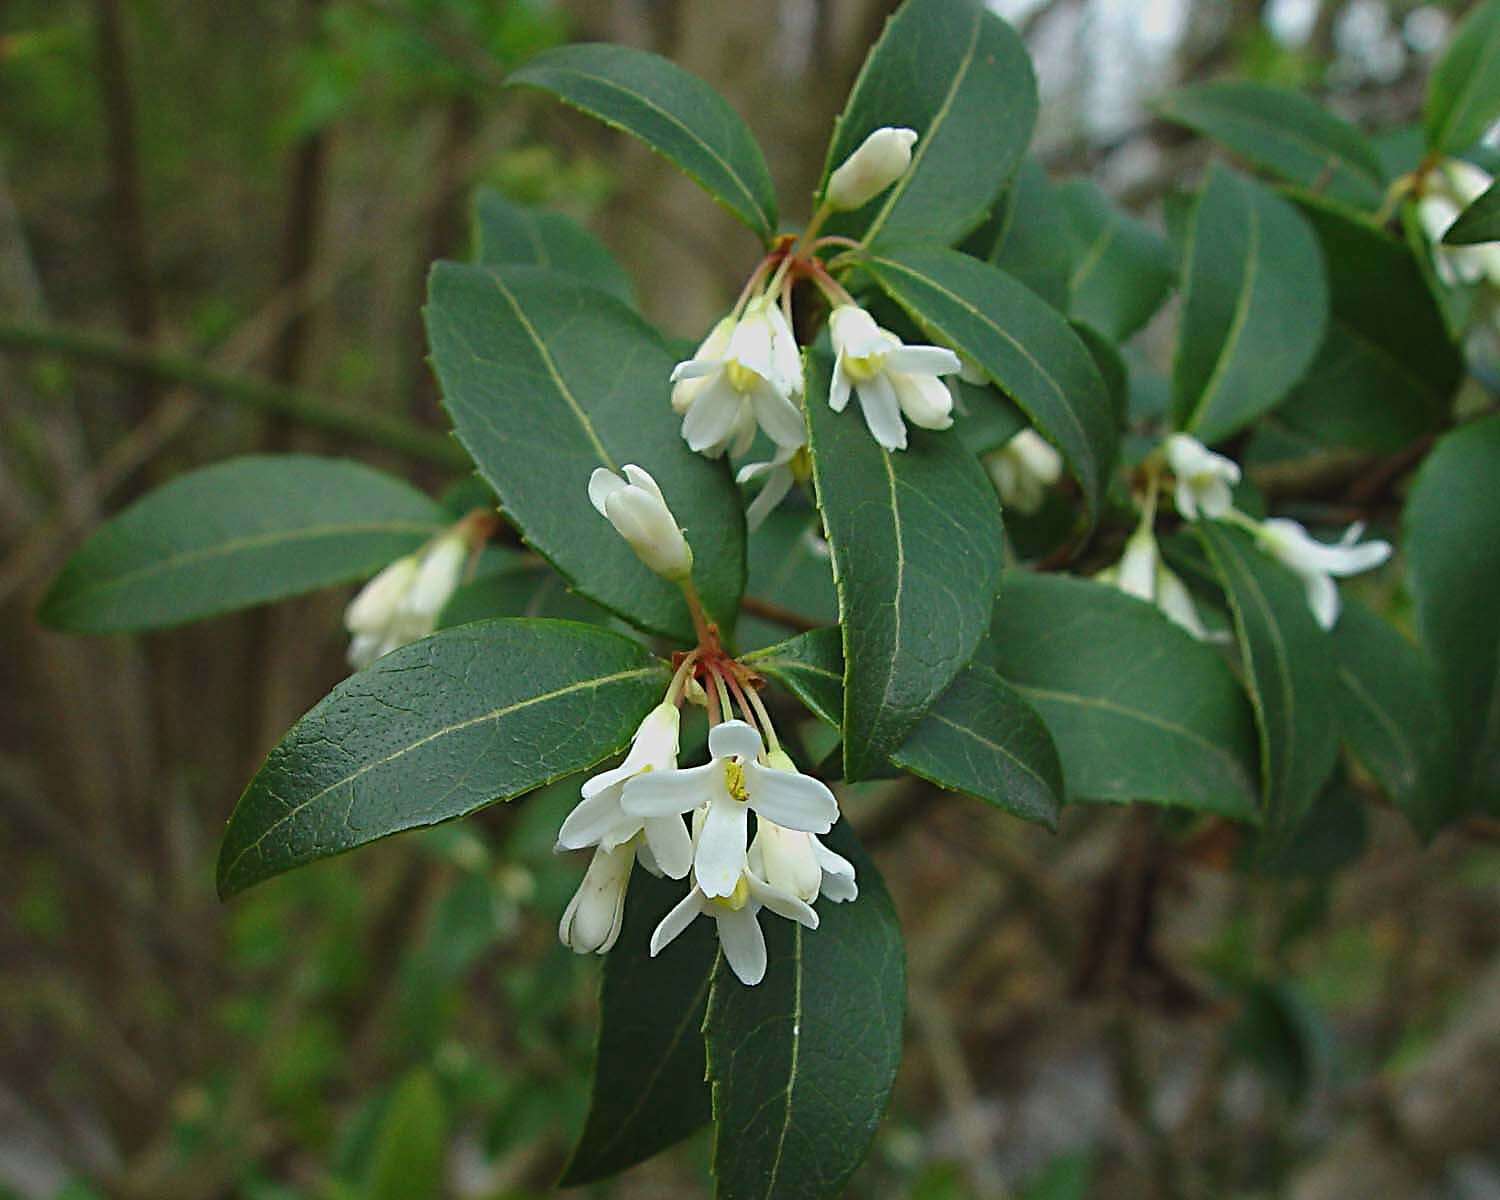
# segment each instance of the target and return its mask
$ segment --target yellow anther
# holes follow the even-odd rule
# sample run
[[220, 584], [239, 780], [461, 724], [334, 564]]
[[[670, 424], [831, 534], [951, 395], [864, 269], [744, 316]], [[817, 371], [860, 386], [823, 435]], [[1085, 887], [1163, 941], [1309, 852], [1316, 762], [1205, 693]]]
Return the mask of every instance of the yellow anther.
[[739, 911], [746, 907], [749, 901], [749, 886], [746, 878], [742, 873], [730, 895], [726, 897], [713, 897], [712, 902], [720, 907], [733, 911]]
[[878, 352], [863, 356], [846, 355], [843, 360], [843, 370], [856, 382], [867, 382], [882, 373], [886, 354]]
[[748, 793], [745, 783], [743, 766], [736, 759], [730, 759], [724, 763], [726, 786], [730, 796], [739, 801], [748, 802]]
[[743, 393], [749, 392], [755, 389], [761, 381], [761, 375], [736, 360], [730, 360], [726, 365], [725, 370], [731, 386], [737, 391]]

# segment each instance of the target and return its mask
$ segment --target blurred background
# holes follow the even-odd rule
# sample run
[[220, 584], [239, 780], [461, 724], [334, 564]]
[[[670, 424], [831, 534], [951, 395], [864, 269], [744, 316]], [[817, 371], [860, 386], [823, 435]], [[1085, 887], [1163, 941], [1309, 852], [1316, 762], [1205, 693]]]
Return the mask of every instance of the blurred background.
[[[0, 1035], [0, 1197], [295, 1200], [535, 1196], [549, 1191], [585, 1112], [598, 966], [559, 947], [554, 926], [583, 865], [550, 852], [575, 783], [272, 881], [225, 907], [212, 893], [217, 838], [239, 791], [283, 731], [345, 673], [340, 593], [143, 638], [79, 640], [46, 633], [31, 615], [50, 578], [94, 523], [167, 477], [239, 452], [288, 448], [365, 457], [437, 491], [453, 480], [433, 465], [317, 433], [319, 411], [371, 412], [441, 430], [419, 317], [429, 262], [468, 254], [470, 199], [479, 185], [586, 220], [634, 274], [643, 310], [672, 335], [698, 339], [758, 255], [749, 235], [641, 146], [500, 83], [525, 56], [564, 40], [615, 40], [661, 52], [724, 90], [764, 144], [789, 222], [804, 221], [833, 117], [892, 4], [876, 0], [11, 0], [0, 6]], [[1456, 827], [1426, 848], [1355, 779], [1299, 853], [1251, 877], [1232, 828], [1147, 813], [1070, 809], [1058, 837], [913, 783], [845, 789], [845, 808], [891, 882], [911, 950], [908, 1048], [892, 1111], [849, 1194], [860, 1197], [1500, 1198], [1500, 859], [1493, 827]], [[1036, 154], [1053, 175], [1086, 174], [1154, 225], [1170, 192], [1195, 180], [1208, 148], [1151, 118], [1149, 100], [1177, 82], [1233, 75], [1302, 86], [1371, 132], [1398, 131], [1417, 117], [1427, 68], [1465, 5], [1400, 0], [995, 0], [1035, 54], [1043, 99]], [[701, 1136], [592, 1195], [665, 1198], [707, 1196], [708, 1141]]]

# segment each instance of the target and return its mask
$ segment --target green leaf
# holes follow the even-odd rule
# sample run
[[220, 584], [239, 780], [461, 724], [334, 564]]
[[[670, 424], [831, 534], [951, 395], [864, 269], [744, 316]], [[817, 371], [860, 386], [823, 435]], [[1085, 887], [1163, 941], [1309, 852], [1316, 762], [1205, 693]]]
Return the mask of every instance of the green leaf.
[[561, 213], [513, 203], [495, 189], [483, 188], [477, 193], [474, 210], [476, 259], [481, 265], [533, 265], [568, 275], [610, 293], [628, 305], [635, 305], [634, 287], [629, 277], [602, 242], [577, 223]]
[[1244, 532], [1220, 522], [1200, 521], [1194, 525], [1224, 586], [1234, 617], [1237, 636], [1260, 739], [1261, 779], [1266, 832], [1272, 846], [1294, 829], [1310, 808], [1335, 764], [1338, 747], [1338, 686], [1329, 641], [1312, 616], [1302, 586], [1287, 568], [1260, 551]]
[[563, 572], [578, 592], [643, 628], [691, 642], [692, 624], [678, 587], [650, 571], [588, 501], [587, 484], [593, 469], [636, 463], [654, 475], [694, 549], [694, 580], [707, 608], [726, 630], [732, 628], [745, 577], [743, 507], [725, 466], [688, 451], [668, 402], [672, 356], [654, 330], [622, 303], [563, 276], [528, 266], [493, 269], [439, 262], [432, 273], [426, 314], [432, 357], [456, 431], [528, 543]]
[[366, 1200], [435, 1200], [443, 1193], [444, 1161], [448, 1131], [443, 1101], [432, 1075], [420, 1068], [407, 1074], [394, 1092], [381, 1120], [373, 1157], [361, 1196]]
[[1073, 264], [1069, 250], [1073, 230], [1058, 200], [1059, 190], [1052, 185], [1041, 165], [1029, 156], [1022, 161], [1004, 199], [1002, 219], [994, 245], [980, 255], [1026, 285], [1053, 307], [1066, 313], [1069, 305], [1069, 280]]
[[871, 256], [864, 264], [880, 286], [924, 327], [973, 361], [1018, 404], [1038, 430], [1056, 445], [1082, 488], [1091, 513], [1096, 513], [1118, 450], [1118, 432], [1110, 398], [1090, 353], [1064, 319], [1029, 290], [993, 266], [949, 249], [909, 247]]
[[844, 728], [846, 777], [853, 780], [874, 771], [901, 743], [970, 658], [986, 628], [1002, 562], [1003, 532], [996, 492], [977, 461], [952, 433], [912, 429], [908, 450], [890, 453], [876, 443], [853, 408], [835, 414], [821, 398], [827, 397], [833, 364], [824, 342], [807, 354], [810, 441], [818, 501], [830, 545], [844, 640], [845, 674]]
[[440, 505], [403, 482], [352, 461], [298, 455], [240, 457], [181, 476], [130, 505], [98, 529], [67, 563], [40, 607], [39, 618], [53, 628], [82, 633], [105, 633], [164, 628], [357, 579], [418, 548], [452, 521]]
[[1467, 149], [1478, 142], [1490, 124], [1500, 117], [1500, 0], [1485, 0], [1466, 17], [1430, 77], [1424, 112], [1424, 126], [1429, 150], [1441, 154], [1454, 154]]
[[1289, 203], [1259, 185], [1215, 164], [1194, 210], [1185, 261], [1186, 290], [1173, 375], [1173, 417], [1178, 427], [1210, 443], [1224, 439], [1276, 405], [1305, 372], [1323, 339], [1329, 301], [1320, 253], [1307, 223]]
[[919, 134], [910, 169], [897, 183], [855, 212], [837, 215], [827, 224], [828, 231], [865, 239], [871, 246], [908, 238], [951, 244], [983, 221], [1028, 145], [1037, 114], [1036, 87], [1028, 53], [1015, 31], [975, 0], [907, 0], [891, 19], [867, 57], [834, 131], [819, 188], [820, 195], [831, 173], [876, 129], [887, 126], [912, 128]]
[[[948, 790], [969, 794], [1028, 820], [1055, 828], [1063, 794], [1063, 777], [1057, 751], [1041, 719], [1031, 706], [986, 663], [977, 661], [965, 668], [891, 757], [892, 765]], [[745, 657], [745, 662], [788, 688], [819, 718], [837, 728], [843, 708], [843, 664], [838, 630], [814, 630]]]
[[543, 617], [604, 624], [612, 619], [606, 611], [568, 589], [563, 578], [546, 564], [522, 561], [468, 582], [456, 589], [439, 615], [437, 628], [447, 628], [478, 620], [500, 617]]
[[1140, 330], [1164, 303], [1177, 278], [1171, 250], [1161, 236], [1145, 224], [1119, 211], [1097, 186], [1085, 180], [1074, 180], [1055, 188], [1055, 200], [1070, 232], [1067, 313], [1113, 340], [1124, 341]]
[[1378, 452], [1392, 453], [1445, 423], [1463, 368], [1463, 361], [1410, 247], [1370, 225], [1346, 215], [1327, 202], [1300, 195], [1295, 197], [1318, 238], [1327, 274], [1331, 308], [1326, 335], [1310, 368], [1278, 409], [1278, 416], [1295, 432], [1308, 435], [1329, 446], [1347, 446]]
[[648, 951], [653, 930], [684, 895], [684, 882], [656, 878], [637, 868], [630, 883], [621, 935], [605, 959], [600, 996], [600, 1019], [588, 1120], [559, 1183], [568, 1188], [603, 1179], [649, 1158], [710, 1122], [712, 1097], [705, 1076], [705, 1050], [702, 1030], [718, 948], [711, 921], [698, 919], [654, 959]]
[[1455, 814], [1455, 749], [1453, 729], [1431, 661], [1388, 622], [1357, 602], [1346, 602], [1332, 636], [1340, 687], [1339, 722], [1344, 740], [1422, 836], [1429, 839]]
[[975, 661], [989, 663], [1041, 716], [1057, 745], [1069, 800], [1117, 803], [1141, 801], [1187, 807], [1252, 821], [1256, 819], [1252, 718], [1245, 696], [1221, 658], [1211, 647], [1197, 642], [1149, 604], [1092, 580], [1008, 570], [995, 609], [991, 637]]
[[1012, 402], [992, 384], [975, 385], [951, 376], [950, 382], [956, 381], [956, 394], [954, 431], [976, 456], [982, 456], [1002, 447], [1022, 430], [1028, 428], [1027, 420]]
[[504, 619], [466, 624], [401, 648], [343, 682], [292, 727], [252, 780], [230, 818], [218, 863], [218, 891], [225, 899], [266, 878], [404, 830], [437, 824], [524, 793], [592, 765], [625, 745], [666, 686], [667, 670], [642, 647], [619, 634], [572, 622]]
[[609, 44], [574, 44], [541, 53], [509, 77], [508, 86], [527, 86], [547, 91], [566, 103], [636, 137], [687, 173], [728, 211], [767, 241], [775, 232], [778, 218], [775, 191], [763, 154], [743, 120], [723, 98], [705, 82], [660, 56], [625, 46]]
[[1403, 538], [1418, 627], [1424, 645], [1432, 655], [1457, 734], [1459, 790], [1470, 806], [1500, 815], [1500, 623], [1495, 619], [1496, 583], [1500, 573], [1500, 415], [1493, 415], [1457, 429], [1441, 439], [1418, 473], [1403, 516]]
[[717, 1200], [834, 1200], [863, 1159], [888, 1102], [900, 1060], [905, 1002], [905, 955], [894, 907], [877, 870], [843, 821], [826, 840], [856, 866], [860, 896], [852, 902], [817, 904], [820, 926], [814, 931], [766, 912], [760, 918], [766, 937], [768, 964], [765, 978], [755, 987], [742, 986], [721, 959], [713, 981], [705, 1027], [716, 1131], [713, 1160]]
[[[822, 537], [821, 523], [816, 513], [784, 504], [771, 513], [749, 540], [747, 597], [773, 604], [813, 623], [832, 625], [838, 622], [838, 602], [827, 544]], [[738, 639], [739, 649], [756, 648], [781, 640], [785, 635], [783, 626], [746, 613], [741, 616]]]
[[1441, 241], [1448, 245], [1467, 245], [1500, 241], [1500, 182], [1495, 182], [1468, 207], [1445, 233]]
[[1376, 149], [1360, 131], [1299, 91], [1268, 84], [1237, 80], [1203, 83], [1176, 91], [1159, 101], [1155, 109], [1162, 118], [1190, 128], [1219, 143], [1246, 160], [1285, 179], [1370, 212], [1379, 207], [1385, 195], [1385, 174]]

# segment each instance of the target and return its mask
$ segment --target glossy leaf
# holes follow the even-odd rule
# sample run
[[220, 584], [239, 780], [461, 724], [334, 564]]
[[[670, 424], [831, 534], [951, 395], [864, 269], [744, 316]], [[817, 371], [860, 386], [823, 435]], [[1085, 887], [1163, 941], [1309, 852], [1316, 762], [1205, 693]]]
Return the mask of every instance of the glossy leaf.
[[1195, 526], [1229, 599], [1260, 739], [1261, 782], [1267, 835], [1273, 845], [1297, 826], [1317, 797], [1334, 766], [1338, 748], [1338, 693], [1333, 658], [1327, 637], [1314, 620], [1301, 584], [1289, 570], [1259, 550], [1244, 532], [1219, 522], [1199, 521]]
[[907, 451], [887, 452], [871, 438], [854, 402], [843, 413], [834, 413], [826, 404], [833, 361], [821, 345], [808, 353], [807, 390], [814, 478], [830, 547], [844, 641], [845, 671], [844, 737], [846, 777], [855, 780], [878, 768], [898, 747], [968, 661], [986, 629], [1002, 561], [1003, 531], [995, 489], [963, 442], [949, 433], [912, 429]]
[[1318, 237], [1328, 278], [1331, 310], [1326, 335], [1307, 373], [1277, 410], [1279, 418], [1293, 431], [1314, 437], [1324, 444], [1392, 453], [1445, 422], [1463, 369], [1462, 359], [1410, 247], [1326, 202], [1299, 195], [1298, 203]]
[[441, 505], [401, 481], [351, 461], [300, 455], [240, 457], [178, 477], [130, 505], [99, 528], [68, 562], [41, 605], [39, 618], [50, 627], [81, 633], [106, 633], [164, 628], [358, 579], [419, 547], [452, 521]]
[[1288, 202], [1249, 180], [1216, 165], [1194, 210], [1186, 257], [1184, 306], [1173, 375], [1173, 416], [1178, 427], [1209, 443], [1221, 441], [1278, 404], [1305, 372], [1322, 341], [1327, 319], [1327, 287], [1317, 243], [1305, 220]]
[[560, 213], [512, 202], [497, 191], [487, 188], [479, 190], [474, 209], [476, 260], [483, 265], [532, 265], [568, 275], [612, 294], [625, 303], [634, 305], [634, 289], [630, 278], [603, 243], [575, 221]]
[[[1063, 795], [1063, 778], [1056, 748], [1036, 711], [984, 661], [976, 661], [963, 670], [891, 758], [892, 765], [945, 789], [971, 795], [1028, 820], [1055, 827]], [[746, 663], [785, 686], [819, 718], [836, 727], [843, 709], [843, 667], [838, 630], [814, 630], [746, 657]], [[982, 647], [976, 658], [987, 658], [987, 649]]]
[[[747, 597], [774, 605], [810, 622], [832, 626], [838, 622], [838, 602], [833, 580], [830, 554], [817, 513], [784, 505], [772, 513], [749, 540]], [[761, 647], [783, 639], [786, 627], [747, 612], [741, 615], [737, 643], [741, 650]]]
[[873, 246], [911, 238], [952, 244], [984, 220], [1029, 143], [1037, 111], [1036, 87], [1029, 56], [1016, 32], [976, 0], [907, 0], [891, 19], [868, 56], [834, 130], [819, 192], [833, 172], [877, 127], [908, 127], [919, 133], [910, 169], [902, 179], [857, 211], [834, 217], [828, 231], [864, 238]]
[[447, 628], [478, 620], [500, 617], [552, 618], [603, 624], [612, 620], [610, 614], [599, 606], [569, 590], [562, 576], [544, 563], [522, 561], [466, 582], [457, 588], [439, 615], [437, 628]]
[[653, 574], [588, 501], [586, 486], [594, 468], [639, 464], [655, 477], [695, 552], [694, 580], [707, 607], [726, 630], [732, 628], [744, 579], [744, 512], [725, 465], [691, 453], [678, 435], [679, 419], [670, 411], [668, 379], [674, 360], [656, 332], [626, 306], [566, 277], [532, 267], [484, 268], [439, 262], [432, 275], [426, 316], [432, 357], [457, 433], [528, 543], [562, 572], [578, 592], [645, 629], [690, 641], [692, 623], [677, 586]]
[[656, 878], [638, 868], [629, 884], [623, 925], [617, 942], [606, 957], [602, 975], [599, 1024], [590, 1107], [586, 1124], [560, 1181], [563, 1188], [600, 1180], [645, 1160], [697, 1130], [711, 1119], [711, 1092], [705, 1077], [704, 1018], [718, 949], [711, 921], [698, 919], [654, 959], [648, 951], [653, 930], [685, 893], [685, 882]]
[[1084, 322], [1114, 341], [1124, 341], [1142, 328], [1164, 303], [1176, 279], [1176, 268], [1166, 240], [1148, 226], [1118, 210], [1100, 188], [1085, 180], [1074, 180], [1055, 188], [1055, 199], [1070, 235], [1067, 312], [1075, 319]]
[[294, 725], [251, 781], [229, 820], [218, 863], [218, 889], [226, 898], [266, 878], [404, 830], [437, 824], [532, 790], [597, 762], [627, 744], [642, 716], [659, 700], [667, 680], [667, 670], [642, 647], [619, 634], [571, 622], [502, 619], [465, 625], [398, 649], [343, 682]]
[[1495, 182], [1469, 206], [1443, 235], [1443, 243], [1450, 245], [1468, 245], [1500, 241], [1500, 182]]
[[831, 1200], [842, 1195], [847, 1181], [864, 1157], [889, 1100], [901, 1054], [905, 999], [904, 949], [894, 907], [873, 862], [863, 852], [844, 821], [825, 840], [856, 866], [860, 896], [850, 903], [819, 902], [817, 931], [762, 911], [768, 961], [765, 978], [753, 988], [742, 985], [722, 960], [714, 976], [705, 1028], [716, 1131], [713, 1158], [717, 1200]]
[[1062, 317], [1029, 290], [993, 266], [949, 249], [909, 247], [871, 256], [865, 264], [882, 288], [924, 327], [973, 361], [1018, 404], [1038, 430], [1058, 448], [1083, 490], [1092, 513], [1096, 511], [1119, 444], [1113, 406], [1091, 354]]
[[1424, 113], [1424, 126], [1429, 149], [1440, 154], [1454, 154], [1468, 149], [1479, 141], [1491, 123], [1500, 118], [1500, 0], [1482, 0], [1460, 26], [1430, 78]]
[[1370, 212], [1379, 207], [1386, 189], [1385, 174], [1375, 148], [1360, 131], [1301, 92], [1274, 85], [1241, 80], [1221, 80], [1191, 86], [1169, 94], [1155, 106], [1160, 117], [1188, 127], [1216, 141], [1244, 159], [1287, 180]]
[[636, 137], [687, 173], [727, 210], [768, 241], [777, 227], [777, 208], [774, 187], [761, 150], [742, 119], [712, 86], [660, 56], [618, 44], [573, 44], [539, 54], [510, 76], [507, 85], [532, 87], [547, 91], [566, 103]]
[[1455, 812], [1455, 747], [1453, 729], [1431, 661], [1388, 622], [1357, 602], [1346, 602], [1332, 636], [1340, 688], [1339, 723], [1344, 740], [1424, 838], [1431, 838]]
[[1053, 307], [1067, 313], [1069, 306], [1069, 279], [1072, 268], [1071, 245], [1073, 233], [1067, 214], [1059, 202], [1059, 189], [1052, 185], [1045, 171], [1033, 157], [1023, 159], [1004, 198], [1001, 217], [994, 242], [979, 254], [1023, 283]]
[[1500, 575], [1500, 416], [1493, 415], [1455, 430], [1441, 439], [1419, 472], [1404, 513], [1403, 538], [1419, 633], [1434, 662], [1457, 736], [1459, 790], [1470, 806], [1500, 815], [1500, 623], [1496, 619], [1496, 583]]
[[1008, 570], [995, 608], [992, 635], [975, 661], [988, 662], [1041, 716], [1058, 747], [1068, 800], [1119, 803], [1142, 801], [1192, 808], [1255, 821], [1254, 732], [1246, 696], [1214, 649], [1197, 642], [1150, 605], [1092, 580]]

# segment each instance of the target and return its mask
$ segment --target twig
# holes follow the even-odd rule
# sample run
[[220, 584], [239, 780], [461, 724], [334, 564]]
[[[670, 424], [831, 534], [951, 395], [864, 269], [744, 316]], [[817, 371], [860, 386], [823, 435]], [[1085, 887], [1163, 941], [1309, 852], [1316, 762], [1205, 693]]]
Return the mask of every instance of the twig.
[[750, 614], [800, 632], [807, 632], [821, 627], [819, 622], [774, 602], [751, 596], [744, 596], [741, 601], [741, 606], [744, 611]]

